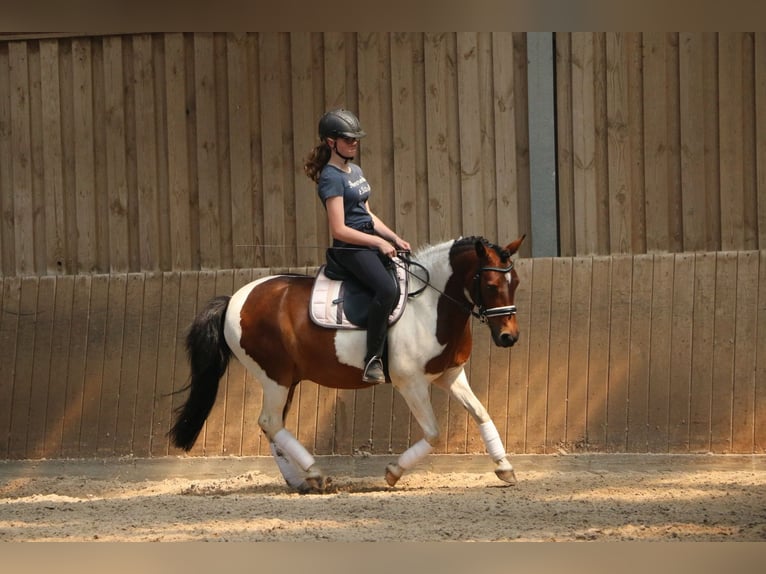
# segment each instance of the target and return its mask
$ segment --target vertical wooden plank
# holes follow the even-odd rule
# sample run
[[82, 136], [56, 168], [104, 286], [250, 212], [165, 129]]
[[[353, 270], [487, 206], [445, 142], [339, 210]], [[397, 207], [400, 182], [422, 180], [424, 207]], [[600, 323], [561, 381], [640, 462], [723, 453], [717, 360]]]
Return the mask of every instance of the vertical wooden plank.
[[247, 73], [247, 36], [240, 34], [228, 34], [226, 38], [226, 47], [228, 83], [229, 166], [231, 191], [232, 260], [235, 267], [248, 267], [253, 241], [253, 181], [250, 162], [250, 84]]
[[95, 456], [98, 452], [99, 440], [100, 408], [103, 391], [103, 385], [106, 378], [104, 370], [106, 333], [108, 313], [109, 275], [93, 275], [91, 283], [84, 375], [80, 438], [80, 456]]
[[30, 107], [31, 152], [32, 176], [33, 215], [34, 251], [34, 266], [35, 274], [48, 274], [48, 253], [46, 239], [47, 224], [45, 219], [46, 199], [46, 192], [44, 181], [43, 131], [41, 78], [42, 66], [40, 47], [39, 42], [31, 42], [29, 53]]
[[[185, 338], [189, 327], [196, 313], [198, 296], [198, 278], [199, 272], [193, 271], [181, 271], [180, 276], [180, 281], [178, 301], [178, 309], [177, 330], [174, 341], [174, 348], [172, 352], [174, 367], [172, 385], [174, 393], [171, 398], [172, 421], [174, 421], [176, 411], [188, 397], [188, 391], [180, 392], [189, 382], [190, 371], [185, 348]], [[171, 445], [170, 452], [178, 455], [182, 452]]]
[[590, 334], [587, 400], [587, 428], [586, 441], [587, 449], [591, 451], [604, 451], [606, 447], [608, 384], [608, 368], [610, 324], [611, 266], [611, 259], [603, 256], [593, 258], [592, 269]]
[[574, 166], [573, 177], [573, 194], [575, 253], [579, 255], [599, 253], [598, 222], [598, 202], [597, 143], [594, 123], [597, 97], [596, 93], [595, 36], [589, 33], [572, 33], [572, 149]]
[[[218, 155], [217, 148], [214, 56], [212, 34], [198, 33], [194, 35], [194, 71], [196, 114], [196, 155], [199, 201], [199, 220], [200, 264], [202, 269], [219, 268], [221, 257], [220, 232], [218, 224], [220, 213], [219, 197], [220, 195], [217, 160]], [[278, 221], [282, 221], [281, 212], [268, 210]], [[278, 166], [271, 166], [274, 171], [279, 171]]]
[[572, 53], [572, 38], [574, 34], [570, 32], [556, 32], [555, 37], [556, 64], [556, 102], [557, 118], [556, 125], [557, 147], [557, 167], [559, 218], [559, 239], [561, 256], [571, 256], [576, 254], [574, 189], [575, 185], [574, 166], [574, 128], [573, 79], [574, 61]]
[[[226, 392], [226, 417], [224, 429], [223, 453], [227, 455], [243, 455], [243, 422], [246, 415], [245, 409], [245, 398], [247, 375], [245, 368], [238, 360], [232, 358], [229, 364]], [[252, 272], [248, 269], [236, 269], [233, 274], [233, 285], [230, 293], [232, 294], [251, 280]]]
[[591, 319], [591, 288], [593, 272], [592, 268], [593, 262], [591, 257], [572, 258], [571, 294], [570, 299], [571, 308], [569, 334], [570, 332], [567, 380], [566, 449], [576, 451], [587, 450], [587, 432], [588, 390]]
[[159, 365], [163, 360], [160, 350], [160, 338], [162, 306], [163, 276], [159, 272], [145, 275], [141, 326], [141, 339], [139, 351], [140, 360], [138, 374], [135, 413], [133, 424], [133, 431], [132, 452], [134, 456], [147, 457], [151, 455], [155, 412], [155, 398], [158, 393], [159, 382], [157, 378]]
[[[377, 33], [362, 33], [358, 35], [357, 47], [359, 67], [359, 104], [358, 116], [367, 133], [360, 147], [361, 157], [357, 158], [363, 167], [366, 179], [370, 182], [372, 193], [369, 202], [372, 211], [390, 226], [394, 226], [393, 207], [395, 193], [393, 187], [388, 187], [384, 177], [386, 166], [393, 156], [393, 149], [388, 146], [384, 129], [385, 115], [385, 81], [391, 71], [382, 69], [382, 65], [391, 57], [383, 51], [387, 48], [386, 35]], [[325, 76], [325, 91], [334, 90], [329, 82], [333, 81], [332, 76]], [[330, 70], [329, 62], [325, 66], [326, 75]], [[326, 98], [331, 94], [327, 93]]]
[[[230, 134], [228, 102], [229, 98], [228, 60], [226, 38], [224, 33], [215, 33], [213, 46], [214, 56], [215, 114], [216, 138], [216, 163], [218, 171], [219, 189], [219, 215], [220, 259], [218, 267], [224, 269], [232, 269], [233, 245], [232, 220], [233, 214], [230, 207], [232, 203], [231, 188], [231, 170], [226, 168], [231, 164]], [[292, 189], [286, 180], [282, 186], [286, 189]], [[282, 133], [282, 142], [286, 134]]]
[[29, 276], [21, 279], [19, 303], [18, 308], [19, 317], [18, 322], [16, 359], [13, 371], [13, 389], [11, 406], [10, 431], [8, 454], [9, 459], [22, 459], [28, 457], [27, 446], [27, 437], [30, 423], [31, 395], [33, 368], [36, 358], [34, 353], [35, 345], [35, 321], [38, 299], [38, 278]]
[[669, 452], [688, 453], [690, 444], [689, 425], [691, 390], [691, 378], [694, 296], [694, 253], [676, 254], [673, 279], [672, 333], [671, 345], [672, 359], [670, 376], [669, 401]]
[[394, 196], [397, 209], [392, 220], [386, 223], [402, 237], [409, 238], [414, 242], [418, 236], [418, 221], [416, 188], [413, 184], [417, 179], [415, 159], [416, 122], [415, 117], [413, 63], [414, 39], [410, 33], [392, 33], [391, 44], [391, 75], [393, 140], [394, 174]]
[[45, 426], [45, 435], [44, 452], [46, 458], [55, 458], [61, 456], [63, 428], [66, 410], [67, 373], [69, 369], [69, 345], [74, 293], [74, 276], [68, 275], [56, 278], [55, 289], [55, 305], [52, 313], [53, 317], [53, 332], [51, 341], [50, 360], [50, 377], [47, 400], [47, 414]]
[[737, 262], [736, 314], [732, 408], [732, 451], [736, 453], [751, 454], [754, 448], [755, 398], [756, 349], [757, 335], [759, 259], [759, 253], [752, 251], [738, 253]]
[[570, 357], [570, 344], [573, 338], [570, 329], [572, 322], [572, 285], [573, 263], [571, 258], [557, 258], [552, 260], [552, 287], [550, 305], [550, 339], [546, 428], [546, 447], [545, 452], [554, 453], [560, 448], [567, 450], [567, 388]]
[[322, 251], [311, 247], [321, 245], [317, 223], [317, 217], [324, 217], [324, 209], [320, 213], [314, 183], [307, 178], [303, 170], [304, 161], [310, 151], [318, 141], [317, 128], [318, 119], [314, 113], [314, 91], [315, 77], [311, 34], [304, 32], [291, 32], [290, 37], [291, 46], [290, 51], [291, 61], [292, 109], [293, 153], [296, 160], [293, 167], [296, 219], [299, 223], [296, 227], [297, 263], [307, 265], [315, 262]]
[[683, 33], [679, 36], [681, 129], [681, 172], [683, 207], [683, 246], [686, 251], [699, 251], [708, 249], [706, 234], [707, 225], [706, 212], [705, 162], [714, 160], [706, 155], [705, 144], [705, 104], [709, 97], [704, 88], [704, 70], [703, 33]]
[[167, 456], [170, 452], [167, 434], [172, 424], [172, 397], [174, 376], [176, 371], [175, 350], [179, 336], [179, 326], [178, 319], [180, 300], [180, 274], [174, 271], [162, 274], [161, 299], [158, 318], [159, 324], [157, 346], [156, 384], [152, 409], [153, 414], [151, 429], [151, 457]]
[[643, 49], [644, 63], [644, 122], [645, 138], [644, 143], [645, 167], [646, 213], [653, 216], [646, 218], [647, 250], [652, 251], [677, 251], [674, 226], [675, 220], [676, 193], [680, 193], [676, 187], [675, 175], [677, 159], [674, 154], [677, 135], [671, 127], [678, 116], [676, 103], [678, 95], [673, 92], [673, 63], [674, 51], [668, 35], [664, 33], [645, 33]]
[[492, 34], [493, 98], [493, 111], [495, 135], [495, 178], [497, 182], [495, 193], [497, 197], [497, 237], [501, 241], [511, 240], [528, 231], [530, 214], [524, 213], [522, 207], [526, 203], [520, 198], [529, 191], [519, 188], [518, 165], [518, 152], [516, 144], [516, 134], [517, 128], [515, 116], [517, 93], [520, 87], [515, 76], [513, 35], [509, 32], [496, 32]]
[[766, 141], [762, 135], [766, 132], [766, 33], [760, 32], [755, 34], [754, 60], [755, 78], [755, 121], [756, 144], [755, 157], [757, 177], [756, 181], [758, 202], [757, 212], [758, 242], [758, 249], [766, 249], [766, 196]]
[[711, 395], [711, 451], [718, 454], [732, 453], [732, 421], [734, 368], [735, 358], [736, 315], [737, 275], [737, 254], [733, 252], [723, 252], [716, 255], [716, 263], [713, 352], [713, 381]]
[[743, 45], [741, 33], [723, 32], [719, 34], [719, 75], [720, 185], [721, 247], [725, 250], [744, 249], [744, 170], [743, 159], [744, 155], [743, 94]]
[[670, 374], [672, 363], [672, 316], [674, 260], [672, 255], [655, 255], [652, 294], [652, 331], [650, 351], [650, 376], [648, 400], [649, 452], [668, 452], [668, 421]]
[[125, 136], [126, 136], [125, 118], [124, 77], [122, 39], [119, 35], [103, 39], [104, 82], [106, 113], [105, 119], [106, 173], [107, 190], [109, 206], [109, 250], [110, 270], [114, 272], [127, 272], [129, 268], [130, 235], [128, 216], [128, 192]]
[[530, 336], [532, 325], [532, 309], [531, 305], [533, 272], [535, 260], [521, 258], [516, 261], [515, 266], [520, 279], [520, 283], [516, 291], [515, 300], [518, 311], [517, 318], [520, 334], [519, 340], [511, 351], [509, 372], [508, 395], [508, 420], [505, 441], [507, 451], [515, 453], [527, 453], [527, 444], [526, 437], [528, 412], [527, 405], [528, 401], [530, 353]]
[[[264, 243], [267, 263], [271, 266], [287, 265], [286, 250], [282, 247], [285, 243], [285, 207], [282, 174], [284, 167], [281, 145], [274, 141], [272, 145], [262, 145], [262, 165], [266, 167], [262, 172], [264, 221]], [[282, 96], [280, 88], [282, 70], [281, 66], [279, 37], [274, 33], [259, 33], [259, 50], [261, 81], [260, 87], [261, 109], [260, 109], [262, 132], [268, 138], [274, 139], [283, 133], [282, 117], [280, 112]]]
[[124, 336], [122, 342], [122, 357], [120, 371], [115, 437], [114, 444], [114, 454], [118, 456], [125, 456], [133, 454], [134, 425], [137, 409], [138, 386], [140, 359], [140, 351], [142, 343], [142, 312], [144, 301], [145, 273], [129, 273], [127, 277], [127, 282], [125, 299], [126, 303], [123, 328]]
[[549, 363], [551, 336], [551, 306], [553, 262], [551, 258], [535, 258], [531, 282], [532, 295], [530, 305], [531, 322], [529, 336], [529, 373], [527, 411], [527, 453], [545, 453]]
[[[514, 75], [516, 86], [514, 93], [514, 99], [516, 144], [517, 184], [520, 191], [518, 198], [518, 214], [520, 230], [527, 233], [531, 228], [531, 175], [529, 129], [528, 76], [527, 68], [528, 64], [526, 32], [514, 32], [512, 36], [513, 44]], [[530, 257], [532, 253], [532, 241], [525, 241], [520, 248], [520, 255], [524, 257]]]
[[184, 38], [182, 34], [166, 34], [164, 38], [165, 44], [165, 88], [166, 126], [168, 146], [167, 160], [169, 206], [170, 246], [172, 266], [174, 270], [192, 269], [191, 209], [190, 170], [187, 124], [187, 109], [185, 50]]
[[609, 376], [607, 400], [607, 418], [606, 449], [610, 452], [626, 452], [628, 421], [628, 395], [631, 318], [632, 256], [618, 255], [612, 258], [609, 337]]
[[743, 87], [742, 100], [743, 114], [742, 118], [743, 128], [743, 211], [744, 241], [742, 249], [751, 250], [758, 248], [758, 213], [756, 141], [759, 136], [756, 130], [756, 99], [755, 47], [754, 32], [742, 32], [743, 56], [742, 60], [743, 72]]
[[135, 98], [136, 170], [138, 210], [138, 232], [140, 236], [140, 264], [142, 270], [154, 270], [160, 267], [160, 248], [157, 166], [157, 144], [155, 128], [156, 122], [154, 94], [154, 74], [152, 52], [152, 39], [150, 34], [142, 34], [132, 37], [135, 81]]
[[446, 240], [452, 234], [450, 212], [450, 176], [448, 138], [448, 94], [446, 80], [448, 62], [447, 57], [447, 38], [445, 33], [426, 33], [424, 47], [426, 94], [426, 129], [429, 209], [428, 242], [435, 243]]
[[[15, 244], [13, 226], [9, 223], [13, 221], [13, 189], [11, 159], [12, 155], [11, 130], [7, 128], [0, 131], [0, 213], [3, 221], [8, 223], [0, 226], [0, 270], [3, 275], [15, 275]], [[0, 121], [2, 125], [10, 126], [11, 120], [11, 101], [10, 80], [9, 43], [0, 43]]]
[[[218, 390], [215, 407], [206, 421], [206, 426], [204, 445], [204, 451], [205, 455], [219, 456], [224, 454], [224, 431], [228, 414], [228, 371], [223, 374], [218, 384]], [[232, 293], [233, 277], [233, 270], [220, 270], [210, 274], [209, 283], [210, 291], [205, 299], [198, 301], [198, 310], [207, 304], [208, 300], [217, 295]], [[207, 282], [201, 282], [201, 291]]]
[[97, 452], [102, 456], [112, 456], [114, 452], [120, 393], [120, 374], [123, 357], [122, 351], [125, 334], [124, 330], [126, 309], [127, 274], [111, 274], [109, 279], [106, 326], [104, 348], [102, 394], [99, 411]]
[[695, 257], [694, 311], [692, 333], [692, 353], [689, 428], [689, 452], [703, 453], [710, 452], [711, 424], [711, 397], [713, 381], [713, 365], [714, 325], [716, 302], [716, 255], [712, 253], [697, 253]]
[[80, 456], [80, 436], [84, 389], [85, 371], [87, 352], [88, 316], [90, 308], [92, 275], [78, 275], [74, 277], [73, 297], [69, 343], [69, 357], [68, 370], [66, 376], [66, 391], [61, 454], [65, 458], [72, 458]]
[[108, 225], [110, 206], [108, 201], [107, 176], [106, 144], [105, 140], [106, 108], [103, 44], [100, 38], [94, 38], [92, 44], [92, 58], [91, 71], [93, 86], [93, 126], [94, 176], [92, 183], [95, 207], [94, 217], [97, 241], [96, 250], [96, 271], [100, 273], [108, 272], [110, 268], [110, 257], [109, 242], [105, 239], [110, 234]]
[[0, 355], [0, 368], [5, 375], [0, 380], [0, 456], [8, 459], [9, 445], [10, 439], [16, 355], [18, 346], [18, 332], [21, 286], [21, 277], [15, 276], [2, 279], [2, 312], [0, 316], [0, 341], [3, 351]]
[[77, 271], [88, 272], [97, 270], [98, 257], [97, 253], [98, 241], [96, 229], [96, 203], [94, 189], [95, 168], [94, 157], [94, 125], [91, 39], [73, 39], [72, 44], [73, 72], [74, 136], [75, 216], [77, 228]]
[[461, 186], [462, 211], [463, 218], [460, 233], [464, 235], [480, 235], [484, 232], [486, 204], [483, 192], [482, 179], [483, 175], [482, 164], [481, 128], [479, 83], [478, 40], [476, 33], [458, 32], [457, 41], [458, 104], [459, 108]]
[[626, 446], [626, 452], [647, 452], [650, 431], [648, 424], [650, 373], [650, 355], [653, 326], [652, 321], [653, 276], [654, 266], [653, 255], [639, 255], [633, 257], [633, 275], [631, 291], [631, 310], [628, 387], [627, 393], [628, 405], [628, 426]]
[[[766, 309], [766, 272], [766, 250], [761, 249], [760, 254], [759, 265], [757, 326], [754, 407], [755, 416], [754, 427], [754, 445], [753, 452], [759, 454], [766, 452], [766, 351]], [[761, 41], [760, 35], [756, 38]]]
[[[225, 413], [225, 401], [221, 400], [223, 383], [222, 381], [219, 385], [217, 398], [208, 418], [193, 448], [189, 451], [191, 456], [212, 455], [220, 455], [220, 444], [212, 440], [210, 446], [208, 443], [208, 427], [212, 424], [215, 428], [217, 421], [222, 420]], [[216, 289], [216, 271], [199, 271], [198, 278], [197, 297], [195, 315], [200, 312], [205, 305], [217, 294]], [[187, 392], [179, 398], [184, 401], [188, 396]]]
[[33, 223], [32, 168], [30, 122], [30, 97], [27, 42], [10, 42], [9, 47], [10, 113], [11, 157], [13, 196], [13, 218], [8, 221], [13, 221], [15, 261], [15, 272], [22, 275], [34, 273], [34, 247], [35, 241]]
[[643, 189], [641, 118], [641, 35], [633, 33], [606, 33], [607, 98], [607, 115], [610, 249], [611, 253], [639, 253], [645, 251]]

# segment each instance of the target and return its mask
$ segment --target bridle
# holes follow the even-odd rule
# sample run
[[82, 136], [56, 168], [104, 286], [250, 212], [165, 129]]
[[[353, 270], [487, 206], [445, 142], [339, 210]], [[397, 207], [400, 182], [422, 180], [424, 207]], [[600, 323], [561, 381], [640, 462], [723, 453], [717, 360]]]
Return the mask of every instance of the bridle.
[[[408, 252], [399, 252], [398, 256], [406, 263], [403, 267], [407, 273], [414, 276], [425, 285], [421, 288], [408, 294], [409, 299], [420, 295], [428, 286], [450, 301], [462, 307], [482, 323], [486, 323], [491, 318], [502, 316], [511, 316], [517, 314], [517, 307], [513, 305], [486, 308], [481, 293], [481, 277], [484, 272], [497, 272], [505, 274], [511, 271], [514, 267], [513, 261], [509, 261], [508, 267], [501, 267], [487, 266], [479, 268], [473, 279], [473, 290], [472, 299], [467, 306], [465, 302], [456, 299], [431, 284], [428, 270], [422, 265], [410, 259]], [[426, 273], [426, 279], [420, 278], [408, 269], [412, 264], [420, 268]]]
[[[511, 305], [488, 308], [485, 307], [481, 293], [481, 277], [484, 272], [497, 272], [505, 274], [511, 271], [514, 266], [513, 262], [509, 260], [509, 265], [504, 268], [488, 266], [480, 268], [474, 276], [474, 288], [475, 294], [473, 297], [473, 306], [470, 310], [471, 314], [485, 324], [491, 318], [501, 316], [511, 316], [516, 314], [517, 310], [516, 305]], [[477, 308], [478, 312], [473, 309]]]

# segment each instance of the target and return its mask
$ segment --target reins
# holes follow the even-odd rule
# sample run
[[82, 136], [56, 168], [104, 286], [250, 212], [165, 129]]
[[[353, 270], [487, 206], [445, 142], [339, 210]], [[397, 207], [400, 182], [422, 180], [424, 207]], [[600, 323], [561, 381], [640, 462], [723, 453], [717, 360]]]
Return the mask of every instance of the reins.
[[[483, 272], [499, 272], [504, 274], [510, 272], [515, 266], [511, 260], [507, 268], [494, 267], [481, 267], [474, 276], [476, 294], [472, 297], [476, 300], [467, 304], [454, 298], [430, 283], [430, 275], [427, 268], [409, 257], [409, 252], [398, 251], [397, 255], [407, 263], [404, 265], [392, 260], [394, 264], [405, 270], [406, 273], [424, 283], [423, 287], [408, 294], [409, 299], [420, 295], [428, 286], [451, 302], [461, 307], [482, 323], [486, 323], [488, 319], [494, 317], [516, 315], [517, 309], [515, 305], [495, 307], [488, 309], [484, 306], [479, 283]], [[408, 269], [412, 264], [420, 268], [426, 273], [426, 279], [421, 278]]]

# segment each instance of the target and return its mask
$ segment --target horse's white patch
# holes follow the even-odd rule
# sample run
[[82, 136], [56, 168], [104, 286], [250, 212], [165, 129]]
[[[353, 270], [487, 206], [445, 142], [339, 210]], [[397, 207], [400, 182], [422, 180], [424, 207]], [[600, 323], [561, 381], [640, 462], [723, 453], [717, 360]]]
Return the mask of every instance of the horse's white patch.
[[249, 283], [242, 287], [233, 294], [229, 302], [224, 323], [224, 337], [229, 347], [237, 358], [254, 376], [262, 381], [269, 379], [263, 370], [244, 350], [241, 346], [240, 342], [242, 334], [241, 321], [241, 312], [244, 304], [252, 289], [265, 282], [279, 276], [270, 276], [261, 278]]

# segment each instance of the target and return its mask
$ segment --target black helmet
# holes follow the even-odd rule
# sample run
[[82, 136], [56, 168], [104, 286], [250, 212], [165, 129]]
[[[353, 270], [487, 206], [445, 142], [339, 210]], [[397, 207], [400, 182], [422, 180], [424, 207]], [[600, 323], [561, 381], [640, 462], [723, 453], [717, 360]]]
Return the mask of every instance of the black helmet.
[[318, 131], [320, 139], [343, 137], [354, 138], [363, 138], [366, 134], [362, 128], [358, 119], [352, 112], [344, 109], [336, 109], [338, 110], [329, 111], [324, 114], [319, 121]]

